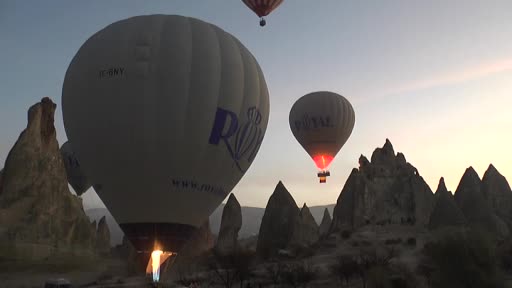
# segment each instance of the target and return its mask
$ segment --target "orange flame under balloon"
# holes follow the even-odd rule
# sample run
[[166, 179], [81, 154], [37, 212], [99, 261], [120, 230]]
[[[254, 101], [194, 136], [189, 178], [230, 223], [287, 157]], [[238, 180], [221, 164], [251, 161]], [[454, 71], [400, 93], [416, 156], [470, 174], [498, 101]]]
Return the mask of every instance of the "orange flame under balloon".
[[173, 255], [173, 253], [171, 252], [165, 252], [161, 250], [154, 250], [151, 254], [146, 270], [146, 274], [151, 274], [153, 279], [153, 282], [159, 282], [160, 278], [160, 270], [161, 266], [169, 257]]
[[329, 155], [320, 154], [313, 157], [313, 160], [318, 168], [321, 170], [327, 170], [325, 169], [329, 166], [333, 159], [333, 157]]

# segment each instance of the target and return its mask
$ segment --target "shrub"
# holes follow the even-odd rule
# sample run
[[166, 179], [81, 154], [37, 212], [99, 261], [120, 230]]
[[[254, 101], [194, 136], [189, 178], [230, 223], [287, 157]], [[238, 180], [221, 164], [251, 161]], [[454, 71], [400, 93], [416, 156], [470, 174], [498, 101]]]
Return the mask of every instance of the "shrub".
[[415, 248], [416, 244], [416, 239], [415, 237], [411, 237], [407, 239], [406, 244], [409, 246], [414, 246]]
[[497, 264], [495, 260], [495, 252], [494, 245], [485, 233], [478, 233], [473, 231], [468, 233], [459, 233], [446, 236], [442, 239], [436, 242], [428, 243], [424, 246], [423, 253], [423, 258], [419, 267], [419, 272], [426, 277], [431, 287], [438, 287], [442, 288], [446, 287], [455, 288], [462, 287], [466, 288], [481, 287], [503, 287], [503, 280], [498, 270]]
[[303, 261], [302, 263], [298, 263], [292, 264], [287, 265], [283, 274], [283, 278], [288, 285], [295, 287], [304, 286], [317, 278], [318, 274], [318, 270], [313, 267], [309, 262]]
[[283, 277], [283, 274], [286, 268], [285, 265], [279, 262], [277, 262], [265, 266], [265, 269], [273, 284], [276, 285], [280, 284], [281, 281]]
[[341, 284], [344, 282], [347, 286], [350, 280], [358, 275], [358, 269], [359, 269], [357, 261], [353, 257], [345, 255], [337, 257], [336, 263], [331, 266], [330, 269], [332, 275], [338, 278]]
[[380, 265], [378, 265], [370, 268], [367, 273], [367, 287], [372, 288], [392, 288], [392, 285], [391, 280], [389, 276], [390, 272], [388, 267]]
[[341, 233], [341, 237], [344, 239], [346, 239], [350, 238], [351, 234], [351, 231], [347, 230], [343, 230]]
[[210, 269], [212, 269], [220, 282], [226, 287], [232, 287], [236, 280], [239, 280], [241, 285], [251, 277], [251, 271], [250, 269], [254, 261], [255, 256], [253, 251], [245, 250], [240, 249], [228, 255], [224, 255], [220, 254], [215, 251], [213, 253], [213, 257], [209, 264]]
[[386, 239], [384, 243], [386, 244], [384, 245], [394, 245], [402, 243], [402, 239], [400, 238], [396, 238], [394, 239]]

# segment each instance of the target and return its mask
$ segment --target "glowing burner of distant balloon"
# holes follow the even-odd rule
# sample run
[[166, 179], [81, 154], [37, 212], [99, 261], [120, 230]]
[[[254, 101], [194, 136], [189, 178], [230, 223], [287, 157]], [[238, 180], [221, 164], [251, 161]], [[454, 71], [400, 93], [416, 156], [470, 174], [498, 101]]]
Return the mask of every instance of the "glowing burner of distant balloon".
[[160, 272], [162, 264], [171, 256], [174, 254], [171, 252], [165, 252], [160, 250], [156, 250], [151, 253], [151, 255], [146, 270], [146, 274], [151, 274], [153, 282], [157, 283], [160, 279]]
[[321, 154], [323, 155], [318, 155], [313, 157], [313, 159], [316, 165], [320, 170], [317, 175], [319, 178], [319, 182], [322, 183], [326, 183], [326, 179], [329, 175], [330, 177], [330, 173], [327, 169], [328, 165], [329, 166], [333, 159], [333, 157], [329, 155], [325, 155]]

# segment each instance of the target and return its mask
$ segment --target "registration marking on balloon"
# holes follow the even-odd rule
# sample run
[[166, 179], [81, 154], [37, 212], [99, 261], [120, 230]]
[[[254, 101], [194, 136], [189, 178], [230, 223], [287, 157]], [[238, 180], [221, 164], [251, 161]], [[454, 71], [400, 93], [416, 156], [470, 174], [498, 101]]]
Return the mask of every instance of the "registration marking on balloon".
[[329, 116], [311, 116], [307, 114], [304, 114], [302, 118], [302, 119], [294, 121], [295, 129], [298, 131], [305, 131], [313, 129], [324, 128], [333, 128], [334, 126]]
[[[238, 170], [243, 174], [249, 165], [254, 159], [263, 139], [264, 131], [260, 125], [262, 118], [261, 114], [258, 108], [253, 106], [247, 109], [246, 114], [247, 120], [241, 125], [240, 120], [234, 112], [218, 107], [209, 140], [209, 144], [217, 145], [222, 141], [225, 145]], [[247, 164], [243, 164], [244, 159]]]
[[104, 69], [99, 71], [98, 74], [99, 79], [116, 77], [119, 76], [123, 76], [124, 74], [125, 68], [121, 67], [111, 67], [113, 68]]

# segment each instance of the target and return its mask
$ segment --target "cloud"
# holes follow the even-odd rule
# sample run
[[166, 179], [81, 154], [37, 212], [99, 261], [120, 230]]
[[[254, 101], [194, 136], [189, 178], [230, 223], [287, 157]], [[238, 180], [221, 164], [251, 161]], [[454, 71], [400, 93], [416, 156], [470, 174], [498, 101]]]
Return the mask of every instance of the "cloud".
[[504, 58], [493, 62], [481, 63], [477, 65], [468, 67], [462, 70], [449, 72], [431, 76], [430, 78], [421, 79], [407, 83], [401, 86], [386, 89], [384, 93], [381, 93], [382, 96], [386, 96], [400, 94], [447, 85], [451, 85], [461, 83], [491, 75], [512, 70], [512, 58]]

